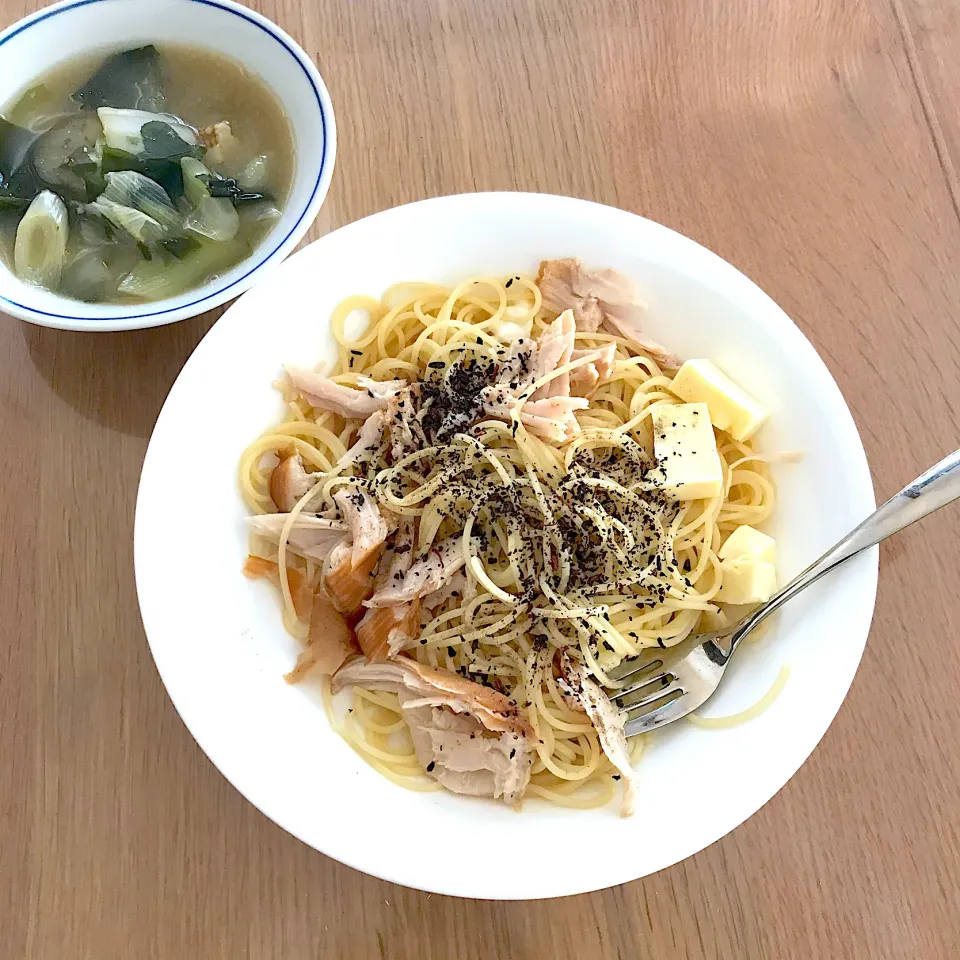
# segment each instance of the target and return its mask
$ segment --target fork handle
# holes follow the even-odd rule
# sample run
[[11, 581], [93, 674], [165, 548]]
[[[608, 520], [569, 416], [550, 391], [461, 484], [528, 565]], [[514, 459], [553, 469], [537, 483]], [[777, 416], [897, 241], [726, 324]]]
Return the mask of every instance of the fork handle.
[[781, 589], [768, 601], [744, 619], [732, 638], [732, 649], [748, 633], [783, 604], [838, 565], [960, 497], [960, 449], [944, 458], [883, 504], [878, 509], [822, 556]]

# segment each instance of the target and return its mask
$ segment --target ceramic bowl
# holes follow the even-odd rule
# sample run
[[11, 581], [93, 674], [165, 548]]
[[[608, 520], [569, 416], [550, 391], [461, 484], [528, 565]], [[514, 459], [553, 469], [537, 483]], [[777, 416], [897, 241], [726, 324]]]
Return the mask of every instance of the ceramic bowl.
[[296, 155], [293, 179], [283, 214], [252, 255], [212, 282], [174, 298], [134, 305], [89, 304], [65, 298], [22, 282], [0, 260], [0, 311], [37, 324], [69, 330], [96, 331], [139, 329], [167, 324], [205, 312], [244, 292], [285, 258], [305, 234], [318, 214], [329, 187], [335, 160], [336, 138], [333, 108], [323, 80], [310, 58], [283, 30], [259, 14], [228, 0], [67, 0], [28, 17], [0, 34], [0, 61], [3, 65], [3, 104], [14, 102], [40, 78], [63, 61], [100, 53], [109, 53], [150, 43], [199, 46], [242, 63], [271, 89], [285, 109], [291, 127]]

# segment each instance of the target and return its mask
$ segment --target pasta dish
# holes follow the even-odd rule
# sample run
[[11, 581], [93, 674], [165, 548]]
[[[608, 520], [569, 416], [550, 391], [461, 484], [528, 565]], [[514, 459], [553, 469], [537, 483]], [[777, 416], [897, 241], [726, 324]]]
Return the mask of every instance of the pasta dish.
[[339, 359], [327, 370], [288, 365], [279, 387], [286, 405], [285, 419], [250, 445], [241, 458], [239, 483], [252, 514], [247, 576], [270, 580], [280, 592], [285, 627], [305, 645], [287, 679], [294, 684], [310, 674], [328, 677], [331, 695], [347, 689], [348, 706], [338, 711], [328, 698], [330, 720], [352, 747], [388, 778], [412, 789], [440, 789], [515, 803], [528, 795], [579, 808], [606, 804], [620, 791], [622, 813], [632, 813], [641, 737], [626, 740], [622, 726], [630, 700], [618, 701], [616, 668], [624, 661], [680, 642], [771, 596], [776, 584], [774, 541], [756, 528], [770, 516], [775, 500], [766, 465], [750, 444], [766, 412], [708, 359], [682, 361], [642, 333], [646, 308], [629, 278], [571, 260], [543, 261], [536, 276], [470, 277], [451, 289], [427, 283], [399, 283], [377, 298], [356, 295], [338, 305], [331, 320]]

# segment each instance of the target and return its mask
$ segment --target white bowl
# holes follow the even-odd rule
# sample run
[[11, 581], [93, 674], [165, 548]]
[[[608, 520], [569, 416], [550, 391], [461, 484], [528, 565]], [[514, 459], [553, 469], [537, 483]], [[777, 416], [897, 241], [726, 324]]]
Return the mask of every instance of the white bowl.
[[[408, 793], [366, 765], [327, 725], [315, 685], [288, 686], [283, 679], [298, 650], [281, 626], [278, 600], [267, 584], [250, 582], [240, 574], [247, 547], [245, 512], [237, 487], [237, 462], [245, 446], [284, 413], [272, 386], [284, 362], [310, 364], [335, 355], [326, 317], [341, 298], [357, 292], [377, 296], [395, 281], [418, 279], [451, 283], [472, 274], [535, 271], [541, 257], [577, 256], [589, 264], [614, 267], [636, 279], [650, 304], [649, 333], [683, 356], [710, 357], [772, 410], [758, 441], [762, 451], [804, 450], [800, 463], [775, 465], [779, 502], [769, 531], [777, 537], [781, 577], [789, 579], [874, 508], [869, 470], [855, 426], [834, 381], [808, 341], [774, 302], [736, 269], [687, 238], [632, 214], [580, 200], [529, 194], [476, 194], [424, 201], [377, 214], [329, 234], [292, 258], [269, 281], [247, 294], [213, 327], [185, 366], [160, 414], [143, 467], [135, 524], [136, 579], [145, 629], [161, 676], [186, 725], [216, 765], [246, 797], [285, 829], [338, 860], [392, 881], [444, 894], [501, 899], [549, 897], [583, 892], [639, 878], [692, 854], [739, 825], [786, 783], [824, 734], [852, 681], [871, 622], [877, 575], [876, 550], [854, 560], [786, 606], [762, 642], [744, 646], [707, 713], [724, 716], [754, 703], [787, 663], [793, 671], [781, 695], [761, 717], [738, 727], [710, 731], [682, 721], [655, 735], [638, 769], [638, 813], [622, 820], [614, 808], [568, 811], [533, 799], [518, 813], [502, 804], [441, 793]], [[211, 422], [211, 404], [224, 411]]]
[[336, 136], [332, 105], [323, 80], [309, 57], [284, 31], [259, 14], [231, 0], [152, 0], [143, 3], [126, 0], [67, 0], [29, 16], [0, 34], [0, 61], [3, 65], [3, 103], [12, 103], [40, 77], [63, 61], [99, 52], [108, 53], [149, 43], [200, 46], [240, 62], [270, 87], [287, 112], [297, 155], [293, 180], [281, 218], [252, 255], [215, 281], [175, 298], [137, 305], [84, 304], [23, 283], [0, 260], [0, 310], [36, 324], [70, 330], [101, 331], [148, 328], [174, 322], [205, 312], [244, 292], [290, 253], [315, 220], [330, 185], [335, 160]]

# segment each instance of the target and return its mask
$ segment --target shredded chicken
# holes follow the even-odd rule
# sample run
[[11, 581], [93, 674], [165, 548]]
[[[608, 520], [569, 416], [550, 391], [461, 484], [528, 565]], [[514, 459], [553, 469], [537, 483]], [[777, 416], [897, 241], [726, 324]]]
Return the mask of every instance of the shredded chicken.
[[396, 396], [388, 401], [387, 412], [387, 421], [389, 426], [391, 455], [394, 463], [427, 444], [420, 421], [417, 417], [415, 387], [409, 387], [401, 390]]
[[395, 534], [388, 543], [377, 571], [374, 592], [376, 593], [400, 582], [409, 570], [413, 562], [413, 546], [415, 541], [416, 529], [414, 518], [407, 516], [398, 518]]
[[369, 608], [357, 626], [356, 635], [360, 647], [367, 660], [371, 662], [380, 662], [396, 655], [418, 637], [420, 629], [420, 600], [385, 607]]
[[292, 447], [280, 453], [280, 461], [270, 474], [269, 489], [271, 498], [279, 511], [285, 513], [290, 512], [296, 504], [311, 488], [316, 482], [318, 478], [305, 472], [301, 455]]
[[532, 431], [562, 442], [579, 432], [579, 425], [574, 415], [574, 411], [588, 408], [589, 404], [585, 398], [556, 395], [526, 403], [521, 410], [521, 421], [528, 425]]
[[581, 263], [575, 259], [568, 258], [548, 261], [542, 261], [536, 282], [541, 293], [543, 309], [550, 313], [559, 314], [569, 308], [574, 314], [578, 331], [591, 333], [597, 331], [603, 320], [603, 311], [596, 296], [581, 294], [578, 289], [583, 268]]
[[[520, 409], [520, 422], [534, 434], [557, 443], [563, 443], [579, 432], [579, 425], [574, 415], [574, 410], [587, 408], [589, 404], [585, 398], [565, 396], [553, 396], [537, 400], [527, 401]], [[512, 420], [514, 403], [489, 404], [486, 409], [488, 414], [499, 419]]]
[[583, 711], [596, 728], [602, 749], [622, 777], [623, 793], [621, 809], [621, 816], [629, 816], [634, 812], [636, 791], [634, 774], [624, 731], [625, 714], [614, 706], [598, 684], [591, 678], [582, 664], [573, 660], [565, 650], [561, 657], [561, 676], [558, 683], [572, 709]]
[[453, 575], [443, 586], [432, 592], [422, 595], [423, 607], [431, 611], [435, 611], [453, 597], [464, 597], [469, 581], [464, 571], [460, 570]]
[[385, 423], [385, 416], [383, 410], [375, 410], [365, 421], [361, 427], [356, 441], [338, 462], [337, 467], [342, 470], [353, 464], [357, 465], [372, 462], [383, 443]]
[[402, 656], [394, 660], [373, 664], [358, 658], [350, 661], [333, 677], [334, 692], [350, 684], [396, 692], [411, 730], [418, 758], [432, 776], [453, 792], [482, 796], [501, 797], [511, 804], [521, 796], [529, 780], [534, 754], [532, 729], [513, 702], [500, 693], [446, 671], [432, 668]]
[[349, 684], [372, 685], [379, 689], [406, 689], [418, 698], [411, 706], [446, 706], [458, 713], [468, 713], [477, 717], [487, 731], [498, 733], [511, 732], [532, 739], [533, 731], [515, 703], [499, 692], [445, 670], [434, 668], [406, 657], [399, 657], [381, 664], [368, 664], [359, 658], [344, 665], [334, 678], [334, 692]]
[[637, 349], [651, 357], [659, 366], [676, 369], [680, 367], [681, 361], [675, 354], [642, 333], [641, 327], [645, 306], [640, 303], [632, 303], [614, 304], [605, 304], [607, 326], [612, 332], [621, 335], [633, 344]]
[[422, 597], [439, 589], [464, 565], [461, 537], [453, 536], [441, 541], [430, 549], [429, 553], [412, 564], [400, 581], [389, 581], [368, 600], [366, 605], [370, 607], [390, 606], [406, 602]]
[[[287, 567], [287, 578], [293, 604], [298, 619], [304, 622], [309, 621], [313, 600], [313, 592], [304, 575], [294, 568]], [[279, 565], [274, 562], [253, 556], [248, 556], [242, 572], [251, 579], [267, 579], [280, 589], [280, 578]]]
[[[290, 550], [300, 556], [322, 562], [336, 544], [343, 540], [348, 533], [348, 527], [344, 521], [309, 515], [301, 513], [296, 517], [289, 533], [287, 544]], [[281, 513], [248, 517], [248, 522], [253, 532], [277, 544], [284, 526], [289, 517], [289, 513]]]
[[515, 803], [522, 795], [528, 783], [535, 754], [533, 746], [525, 737], [508, 732], [495, 736], [485, 735], [483, 725], [475, 717], [454, 713], [442, 707], [413, 707], [410, 693], [401, 693], [399, 697], [409, 726], [418, 760], [442, 786], [458, 794], [484, 797], [501, 798], [507, 803]]
[[[574, 348], [576, 326], [572, 310], [564, 310], [543, 333], [537, 343], [537, 349], [532, 378], [534, 382], [569, 362]], [[554, 396], [570, 396], [570, 373], [563, 373], [537, 389], [532, 396], [533, 401]]]
[[543, 307], [548, 313], [560, 313], [568, 309], [572, 309], [579, 332], [594, 333], [603, 325], [611, 332], [624, 337], [664, 367], [679, 367], [679, 358], [642, 333], [641, 326], [646, 305], [640, 298], [632, 281], [613, 270], [587, 270], [579, 260], [568, 258], [541, 262], [537, 282], [542, 297]]
[[349, 623], [333, 606], [323, 592], [318, 590], [313, 596], [307, 647], [299, 654], [295, 667], [284, 676], [288, 683], [296, 684], [312, 669], [317, 669], [320, 673], [330, 675], [336, 672], [346, 660], [358, 653], [358, 647]]
[[616, 343], [609, 343], [595, 350], [585, 349], [574, 349], [570, 357], [571, 361], [581, 360], [589, 356], [593, 358], [590, 363], [574, 368], [570, 373], [570, 395], [585, 397], [590, 397], [596, 387], [610, 378], [615, 364]]
[[351, 532], [352, 540], [352, 550], [351, 561], [355, 568], [361, 566], [372, 552], [378, 552], [386, 540], [388, 533], [388, 526], [382, 516], [377, 503], [365, 490], [353, 486], [342, 488], [335, 493], [333, 498], [340, 508]]
[[371, 550], [359, 565], [353, 566], [353, 546], [349, 540], [343, 540], [333, 548], [323, 564], [322, 579], [324, 589], [337, 610], [347, 616], [352, 616], [359, 612], [364, 601], [372, 594], [374, 585], [374, 571], [380, 556], [380, 550]]
[[376, 411], [385, 409], [389, 400], [400, 392], [407, 384], [403, 381], [377, 381], [364, 377], [358, 377], [359, 390], [344, 386], [314, 371], [288, 365], [286, 372], [292, 383], [313, 407], [329, 411], [347, 418], [367, 418]]

